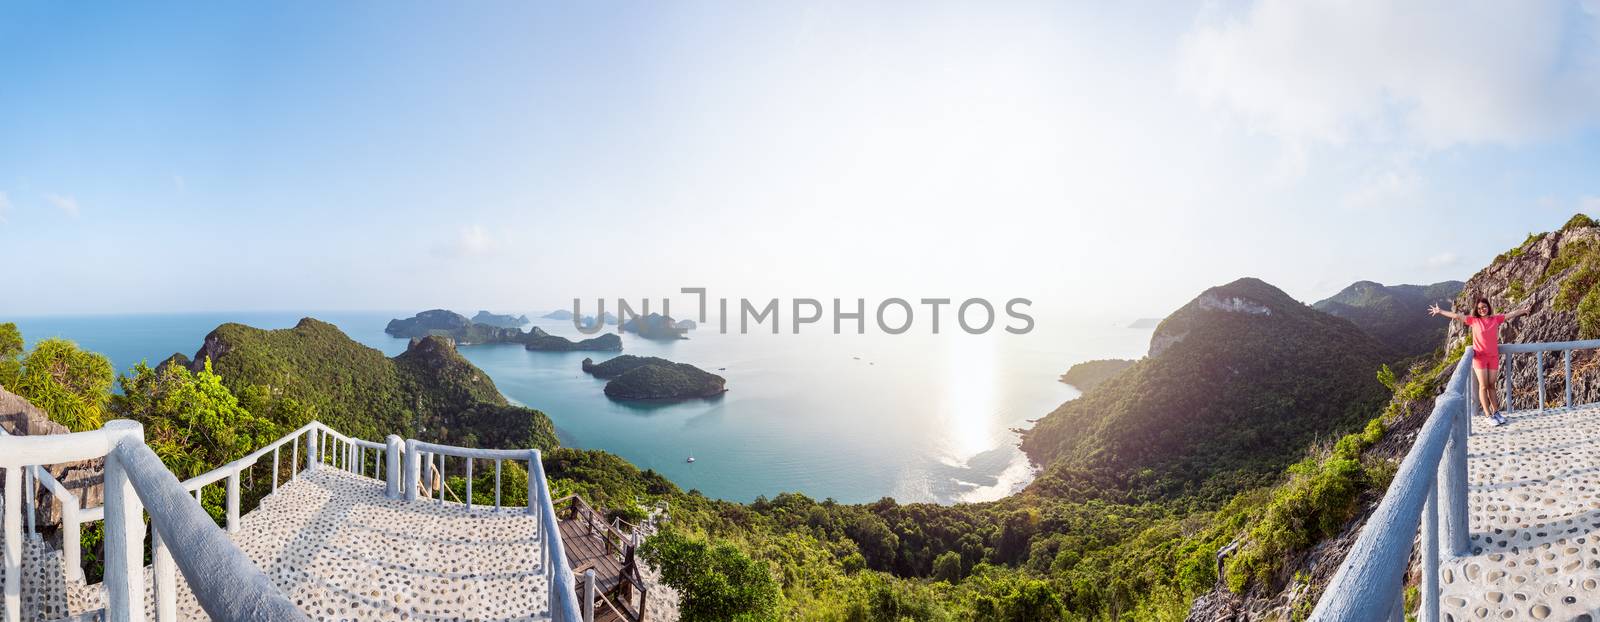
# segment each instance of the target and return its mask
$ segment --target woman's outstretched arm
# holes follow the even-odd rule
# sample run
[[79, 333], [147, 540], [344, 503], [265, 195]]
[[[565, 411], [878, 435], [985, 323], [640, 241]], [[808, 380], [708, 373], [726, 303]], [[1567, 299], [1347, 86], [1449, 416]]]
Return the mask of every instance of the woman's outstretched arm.
[[1430, 316], [1437, 316], [1441, 315], [1453, 320], [1464, 320], [1465, 316], [1454, 312], [1442, 309], [1436, 304], [1432, 304], [1428, 310]]

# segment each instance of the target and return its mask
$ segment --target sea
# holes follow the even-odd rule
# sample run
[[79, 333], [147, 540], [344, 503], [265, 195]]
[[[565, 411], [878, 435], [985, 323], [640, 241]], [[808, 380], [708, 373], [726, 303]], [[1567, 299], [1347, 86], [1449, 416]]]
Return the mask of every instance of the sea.
[[[580, 371], [583, 358], [603, 361], [619, 352], [534, 352], [517, 345], [462, 345], [460, 352], [489, 375], [510, 401], [546, 412], [554, 422], [563, 445], [609, 451], [708, 496], [742, 502], [792, 491], [854, 504], [891, 497], [901, 502], [957, 503], [994, 500], [1022, 489], [1035, 474], [1018, 447], [1018, 431], [1080, 393], [1057, 378], [1074, 363], [1101, 358], [1140, 358], [1147, 350], [1152, 328], [1128, 328], [1132, 318], [1054, 319], [1040, 316], [1033, 332], [1016, 336], [998, 328], [979, 336], [948, 327], [939, 334], [823, 334], [720, 331], [714, 318], [677, 341], [654, 341], [623, 333], [623, 353], [687, 362], [726, 378], [728, 391], [720, 397], [665, 403], [616, 402], [602, 394], [604, 383]], [[389, 319], [411, 316], [415, 311], [278, 311], [0, 317], [17, 323], [27, 343], [58, 336], [107, 356], [120, 372], [143, 360], [154, 364], [177, 352], [192, 356], [212, 329], [228, 321], [269, 329], [288, 328], [305, 316], [333, 323], [358, 342], [393, 356], [403, 351], [409, 341], [383, 333]], [[531, 323], [553, 334], [582, 338], [570, 320], [538, 319]]]

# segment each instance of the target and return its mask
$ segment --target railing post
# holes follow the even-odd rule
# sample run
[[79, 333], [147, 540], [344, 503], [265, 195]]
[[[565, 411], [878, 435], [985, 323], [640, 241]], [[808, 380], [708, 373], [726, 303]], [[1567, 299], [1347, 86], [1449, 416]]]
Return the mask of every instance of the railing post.
[[152, 573], [153, 571], [154, 595], [156, 602], [156, 617], [159, 622], [174, 622], [178, 620], [176, 612], [176, 566], [170, 550], [163, 538], [159, 529], [151, 529], [153, 554]]
[[1514, 358], [1512, 353], [1506, 353], [1503, 367], [1504, 385], [1504, 406], [1503, 411], [1507, 413], [1514, 412], [1514, 405], [1512, 402], [1512, 395], [1514, 368]]
[[36, 467], [30, 468], [20, 468], [23, 479], [23, 485], [22, 489], [24, 500], [23, 508], [27, 532], [30, 536], [37, 533], [36, 518], [37, 510], [35, 496], [35, 488], [37, 484], [37, 480], [32, 473]]
[[1563, 351], [1564, 357], [1564, 374], [1565, 396], [1565, 407], [1572, 407], [1572, 396], [1573, 392], [1572, 385], [1571, 364], [1572, 350], [1568, 349]]
[[404, 475], [404, 498], [408, 501], [415, 501], [418, 494], [417, 490], [420, 483], [420, 475], [421, 457], [418, 452], [415, 440], [406, 440], [403, 458], [405, 462]]
[[[1453, 424], [1438, 469], [1437, 481], [1442, 488], [1436, 494], [1442, 493], [1444, 520], [1444, 552], [1453, 557], [1466, 556], [1470, 550], [1470, 532], [1468, 512], [1467, 483], [1468, 476], [1467, 453], [1470, 430], [1477, 409], [1478, 393], [1475, 377], [1465, 378], [1466, 389], [1462, 407], [1457, 413], [1444, 413], [1453, 417]], [[1473, 351], [1469, 348], [1463, 356], [1471, 357]]]
[[226, 484], [226, 528], [229, 534], [237, 533], [239, 528], [240, 502], [240, 480], [239, 471], [236, 469], [229, 473]]
[[314, 427], [308, 430], [306, 443], [307, 447], [307, 464], [305, 472], [311, 472], [317, 469], [320, 462], [319, 445], [319, 430]]
[[495, 460], [495, 508], [497, 511], [501, 509], [501, 474], [502, 460]]
[[63, 499], [62, 522], [62, 547], [67, 579], [76, 581], [84, 579], [81, 557], [81, 523], [76, 498]]
[[595, 571], [591, 568], [585, 571], [584, 592], [584, 598], [581, 607], [583, 622], [593, 622], [594, 615]]
[[527, 495], [528, 502], [527, 513], [533, 515], [538, 515], [538, 508], [541, 503], [551, 503], [551, 499], [541, 499], [537, 493], [543, 488], [539, 485], [543, 482], [536, 482], [535, 471], [542, 469], [542, 454], [540, 450], [532, 449], [530, 457], [530, 462], [528, 470], [529, 475], [527, 483], [528, 490]]
[[1438, 481], [1430, 487], [1423, 511], [1423, 532], [1421, 540], [1421, 551], [1422, 571], [1420, 591], [1421, 599], [1418, 618], [1420, 622], [1439, 622], [1439, 564], [1440, 560], [1439, 547], [1439, 508]]
[[402, 481], [400, 463], [402, 456], [402, 450], [403, 440], [397, 435], [391, 434], [386, 437], [386, 448], [385, 455], [387, 484], [386, 489], [386, 497], [393, 499], [402, 498]]
[[[107, 607], [109, 619], [115, 622], [141, 622], [145, 619], [143, 567], [143, 545], [144, 535], [143, 505], [134, 488], [124, 465], [112, 452], [106, 459], [104, 482], [104, 546], [106, 558], [104, 583], [108, 592]], [[105, 424], [104, 429], [112, 432], [110, 441], [113, 446], [125, 439], [143, 443], [143, 430], [139, 423], [127, 420], [116, 420]]]
[[21, 467], [5, 468], [4, 485], [4, 601], [7, 622], [19, 622], [21, 611], [20, 599], [21, 545], [22, 541], [21, 514], [21, 488], [22, 484]]
[[1539, 410], [1543, 411], [1545, 408], [1545, 377], [1543, 365], [1544, 352], [1541, 350], [1536, 353], [1536, 365], [1537, 369], [1536, 373], [1538, 381]]
[[465, 492], [466, 494], [465, 499], [466, 508], [469, 512], [472, 510], [473, 502], [472, 496], [473, 488], [473, 460], [470, 456], [466, 458], [466, 464], [465, 471], [466, 475]]

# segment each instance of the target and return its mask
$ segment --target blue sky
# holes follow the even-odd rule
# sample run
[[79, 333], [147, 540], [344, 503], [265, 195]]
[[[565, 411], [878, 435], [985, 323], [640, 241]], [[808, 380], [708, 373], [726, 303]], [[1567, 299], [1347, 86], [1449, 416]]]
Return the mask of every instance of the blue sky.
[[1578, 210], [1600, 215], [1600, 35], [1594, 3], [1316, 2], [1204, 3], [878, 3], [312, 3], [104, 6], [22, 2], [0, 6], [0, 244], [10, 256], [0, 314], [207, 310], [478, 308], [526, 310], [564, 306], [574, 297], [661, 297], [693, 285], [727, 297], [1032, 297], [1044, 316], [1076, 309], [1132, 316], [1165, 314], [1205, 287], [1252, 274], [1310, 302], [1360, 278], [1395, 283], [1465, 278], [1530, 232], [1553, 229]]

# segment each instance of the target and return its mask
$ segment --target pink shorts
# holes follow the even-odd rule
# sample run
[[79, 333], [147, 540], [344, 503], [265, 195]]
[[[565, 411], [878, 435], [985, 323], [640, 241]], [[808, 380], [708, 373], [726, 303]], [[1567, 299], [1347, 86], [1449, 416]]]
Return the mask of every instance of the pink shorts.
[[1499, 358], [1498, 353], [1481, 352], [1474, 352], [1473, 369], [1498, 370]]

